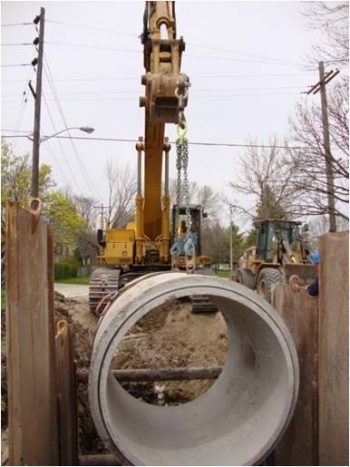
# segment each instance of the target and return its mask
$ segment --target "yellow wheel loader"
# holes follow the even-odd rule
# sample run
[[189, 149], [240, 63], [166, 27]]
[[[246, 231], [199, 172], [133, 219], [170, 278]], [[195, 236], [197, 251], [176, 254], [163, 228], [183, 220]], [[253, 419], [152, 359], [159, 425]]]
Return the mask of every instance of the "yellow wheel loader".
[[235, 273], [234, 280], [251, 289], [256, 290], [258, 294], [264, 297], [267, 301], [271, 303], [272, 288], [275, 283], [283, 282], [298, 281], [299, 284], [311, 281], [315, 276], [315, 268], [310, 259], [311, 247], [305, 237], [308, 229], [307, 224], [300, 230], [301, 222], [297, 221], [274, 220], [268, 219], [254, 223], [257, 233], [256, 245], [246, 250], [239, 261], [239, 266]]

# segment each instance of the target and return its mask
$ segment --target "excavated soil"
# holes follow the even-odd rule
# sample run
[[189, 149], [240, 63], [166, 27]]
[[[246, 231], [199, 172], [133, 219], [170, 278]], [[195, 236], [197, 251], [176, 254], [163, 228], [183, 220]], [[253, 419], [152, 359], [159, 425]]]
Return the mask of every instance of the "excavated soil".
[[[113, 368], [126, 369], [184, 367], [205, 367], [220, 366], [224, 364], [228, 348], [228, 340], [226, 326], [221, 313], [192, 314], [190, 302], [173, 300], [153, 310], [137, 323], [126, 335], [116, 351], [112, 364]], [[78, 300], [67, 299], [55, 292], [55, 320], [66, 319], [69, 323], [73, 335], [74, 357], [77, 363], [77, 369], [88, 369], [95, 335], [99, 319], [89, 311], [87, 300]], [[176, 405], [190, 401], [209, 389], [214, 380], [193, 380], [189, 381], [150, 383], [123, 383], [123, 387], [134, 396], [148, 403], [159, 404], [157, 392], [161, 386], [162, 400], [166, 404]], [[105, 448], [96, 431], [90, 413], [86, 383], [78, 383], [78, 419], [80, 454], [93, 454], [105, 452]], [[6, 359], [2, 359], [2, 432], [6, 427], [7, 404], [5, 380]]]
[[[190, 302], [172, 300], [153, 310], [140, 320], [131, 328], [118, 347], [112, 364], [113, 368], [126, 369], [184, 367], [202, 367], [220, 366], [224, 364], [228, 349], [228, 341], [226, 325], [221, 313], [199, 314], [192, 314]], [[72, 328], [75, 355], [78, 369], [88, 368], [98, 321], [96, 317], [89, 311], [87, 301], [76, 301], [64, 299], [56, 294], [55, 307], [57, 319], [67, 318]], [[165, 403], [175, 405], [188, 402], [208, 390], [214, 382], [213, 380], [194, 380], [190, 381], [151, 383], [123, 383], [123, 387], [134, 396], [143, 400], [147, 403], [157, 403], [157, 386], [162, 388]], [[86, 384], [80, 383], [78, 389], [79, 436], [81, 454], [90, 454], [104, 451], [104, 447], [95, 430], [89, 408]]]

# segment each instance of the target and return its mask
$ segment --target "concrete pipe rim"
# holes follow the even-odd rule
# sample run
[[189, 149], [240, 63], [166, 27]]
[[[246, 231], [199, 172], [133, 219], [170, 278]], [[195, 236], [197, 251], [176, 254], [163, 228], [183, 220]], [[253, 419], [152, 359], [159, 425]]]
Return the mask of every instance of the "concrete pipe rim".
[[[113, 419], [113, 397], [109, 399], [105, 396], [108, 391], [115, 395], [119, 390], [115, 387], [116, 383], [125, 394], [117, 396], [116, 401], [124, 400], [122, 405], [133, 407], [134, 411], [143, 409], [139, 404], [148, 405], [143, 402], [138, 401], [124, 391], [117, 382], [110, 383], [109, 369], [115, 348], [125, 333], [142, 317], [155, 307], [169, 299], [190, 295], [200, 295], [204, 293], [219, 301], [221, 305], [231, 303], [239, 304], [242, 309], [251, 311], [251, 324], [257, 319], [255, 326], [260, 327], [276, 341], [272, 344], [265, 344], [262, 337], [260, 345], [271, 345], [280, 349], [282, 356], [278, 363], [287, 377], [287, 383], [279, 383], [286, 394], [276, 394], [283, 400], [279, 402], [281, 412], [277, 418], [278, 422], [271, 421], [271, 433], [268, 441], [261, 441], [262, 445], [257, 447], [256, 452], [243, 459], [241, 454], [239, 461], [232, 459], [235, 465], [253, 465], [264, 459], [274, 447], [288, 425], [293, 413], [297, 397], [299, 381], [297, 357], [293, 341], [283, 321], [267, 302], [253, 292], [239, 284], [210, 276], [199, 276], [180, 273], [168, 273], [160, 275], [156, 274], [139, 282], [139, 289], [131, 287], [125, 291], [123, 301], [122, 296], [113, 303], [108, 314], [103, 318], [98, 330], [99, 336], [94, 346], [89, 382], [89, 392], [93, 417], [98, 430], [101, 436], [111, 449], [122, 455], [126, 461], [135, 465], [150, 465], [149, 459], [140, 457], [140, 450], [135, 455], [135, 449], [130, 449], [132, 442], [118, 426]], [[217, 390], [222, 374], [213, 386], [206, 392], [193, 401], [183, 404], [187, 407], [192, 404], [203, 405], [219, 396], [211, 396]], [[227, 373], [228, 382], [221, 383], [221, 387], [234, 382], [231, 370], [234, 366], [228, 357], [229, 365], [225, 363], [223, 371]], [[175, 465], [205, 465], [206, 458], [196, 459], [191, 458]], [[244, 330], [244, 322], [249, 315], [233, 311], [242, 321], [232, 327], [240, 326]], [[232, 465], [230, 453], [217, 465]], [[210, 430], [202, 434], [212, 443]], [[159, 423], [158, 416], [150, 415], [150, 419], [155, 423]], [[164, 407], [151, 406], [150, 410], [163, 411]], [[225, 417], [228, 407], [223, 405], [220, 409]], [[212, 409], [206, 410], [202, 408], [209, 420]], [[180, 406], [166, 408], [168, 412], [172, 410], [179, 410]], [[157, 465], [157, 456], [151, 460], [151, 465]], [[168, 465], [163, 456], [159, 465]], [[126, 408], [126, 423], [131, 416]], [[230, 416], [224, 422], [230, 428]], [[259, 364], [263, 365], [264, 358], [260, 355]], [[248, 422], [240, 415], [243, 420], [242, 425], [246, 426]], [[197, 436], [193, 436], [193, 442], [199, 443]], [[170, 464], [174, 464], [174, 460], [169, 453]], [[237, 393], [239, 397], [244, 397], [244, 391]], [[129, 303], [129, 309], [125, 312], [124, 305]], [[241, 367], [248, 373], [254, 370]], [[263, 375], [260, 383], [266, 384], [265, 380]], [[158, 434], [163, 437], [164, 427]], [[228, 311], [223, 312], [226, 321]], [[253, 334], [258, 331], [253, 330], [247, 331]], [[148, 443], [153, 443], [151, 436]], [[263, 397], [267, 395], [261, 390]], [[247, 385], [248, 378], [243, 383]], [[231, 399], [227, 403], [233, 404]], [[213, 417], [216, 421], [216, 412]], [[176, 420], [181, 419], [179, 414]], [[131, 404], [129, 398], [133, 399]]]

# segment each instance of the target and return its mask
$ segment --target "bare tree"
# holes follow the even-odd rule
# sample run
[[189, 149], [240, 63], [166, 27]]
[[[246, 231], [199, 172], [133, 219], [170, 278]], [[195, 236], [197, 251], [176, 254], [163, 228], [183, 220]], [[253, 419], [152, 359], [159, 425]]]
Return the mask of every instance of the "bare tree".
[[208, 185], [204, 185], [198, 188], [196, 199], [196, 202], [202, 206], [204, 212], [208, 213], [208, 220], [209, 222], [213, 221], [217, 222], [219, 219], [219, 213], [221, 212], [222, 202], [222, 196], [218, 192], [214, 191], [212, 187]]
[[[230, 202], [238, 213], [246, 215], [251, 218], [272, 217], [284, 218], [293, 214], [294, 201], [296, 196], [291, 187], [291, 181], [293, 177], [290, 164], [283, 149], [280, 149], [276, 139], [272, 139], [267, 147], [259, 147], [257, 142], [251, 142], [251, 146], [247, 150], [240, 159], [240, 171], [238, 171], [239, 181], [232, 181], [228, 183], [232, 189], [236, 199]], [[248, 199], [252, 200], [248, 206], [247, 203]]]
[[96, 200], [90, 197], [74, 195], [73, 200], [81, 217], [85, 220], [89, 228], [95, 229], [98, 215], [98, 213], [95, 207], [96, 205]]
[[[208, 217], [206, 223], [210, 222], [214, 222], [218, 221], [221, 207], [222, 200], [222, 196], [217, 192], [209, 185], [198, 185], [198, 183], [193, 181], [189, 181], [189, 204], [197, 204], [202, 206], [203, 211], [207, 213]], [[176, 205], [177, 195], [177, 183], [176, 179], [170, 179], [170, 185], [169, 190], [172, 203]], [[180, 205], [185, 205], [184, 192], [183, 187], [180, 193]]]
[[302, 13], [306, 19], [308, 28], [321, 31], [322, 37], [320, 43], [313, 47], [313, 55], [318, 63], [321, 60], [329, 62], [338, 65], [344, 65], [348, 64], [349, 58], [349, 2], [324, 2], [314, 1], [314, 2], [304, 2]]
[[134, 215], [134, 202], [136, 194], [137, 186], [136, 174], [130, 169], [129, 165], [122, 167], [118, 167], [111, 160], [107, 162], [106, 169], [109, 191], [109, 196], [108, 203], [110, 207], [108, 213], [107, 222], [109, 226], [118, 228], [125, 227], [127, 222], [131, 221]]
[[330, 156], [327, 160], [331, 164], [334, 180], [334, 188], [329, 186], [326, 173], [326, 153], [323, 142], [322, 115], [320, 106], [309, 101], [297, 105], [294, 117], [290, 120], [292, 131], [293, 142], [306, 148], [302, 150], [290, 150], [289, 156], [293, 174], [292, 185], [298, 195], [296, 210], [299, 215], [320, 215], [329, 214], [329, 209], [327, 197], [330, 193], [335, 199], [335, 215], [339, 218], [348, 219], [347, 205], [349, 201], [349, 188], [348, 184], [349, 174], [349, 168], [348, 157], [349, 153], [348, 124], [348, 103], [347, 80], [345, 78], [335, 83], [329, 91], [329, 121], [330, 139], [332, 151]]
[[[177, 186], [177, 180], [175, 179], [170, 179], [169, 188], [169, 193], [171, 201], [173, 205], [178, 203], [180, 205], [184, 205], [185, 203], [185, 197], [184, 188], [182, 184], [179, 194], [177, 191], [178, 191]], [[189, 180], [188, 191], [190, 205], [196, 202], [197, 195], [198, 191], [198, 186], [196, 182], [190, 181]], [[179, 197], [179, 200], [176, 199]]]

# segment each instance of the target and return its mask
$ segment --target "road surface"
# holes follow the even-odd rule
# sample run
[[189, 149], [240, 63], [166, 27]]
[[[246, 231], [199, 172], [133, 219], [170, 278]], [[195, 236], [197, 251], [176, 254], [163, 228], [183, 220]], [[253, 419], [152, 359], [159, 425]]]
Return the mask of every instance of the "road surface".
[[86, 298], [87, 300], [88, 296], [89, 286], [87, 285], [79, 285], [69, 284], [55, 283], [54, 286], [54, 290], [63, 295], [67, 298], [77, 298], [75, 299]]

